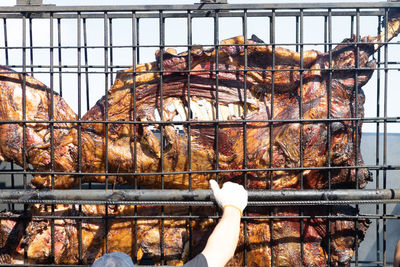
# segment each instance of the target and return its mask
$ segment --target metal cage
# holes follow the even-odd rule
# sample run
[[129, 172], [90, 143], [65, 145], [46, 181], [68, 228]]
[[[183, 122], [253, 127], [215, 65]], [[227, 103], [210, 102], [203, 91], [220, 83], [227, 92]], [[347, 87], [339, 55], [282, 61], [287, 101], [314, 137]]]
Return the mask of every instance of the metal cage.
[[[268, 44], [287, 47], [301, 53], [312, 48], [326, 53], [346, 38], [356, 35], [355, 46], [362, 45], [358, 35], [377, 35], [384, 29], [390, 8], [400, 7], [397, 2], [345, 3], [236, 4], [206, 2], [192, 5], [72, 6], [44, 5], [40, 1], [28, 3], [21, 1], [14, 7], [0, 7], [0, 63], [18, 72], [26, 83], [26, 75], [32, 76], [48, 85], [51, 91], [51, 102], [57, 93], [77, 112], [78, 137], [86, 121], [81, 118], [112, 86], [118, 71], [153, 61], [155, 52], [160, 49], [163, 62], [163, 50], [170, 46], [182, 52], [199, 46], [221, 49], [221, 40], [238, 35], [250, 36], [255, 33]], [[397, 149], [399, 120], [396, 99], [396, 78], [399, 69], [397, 56], [398, 42], [384, 42], [382, 49], [374, 54], [377, 63], [373, 78], [364, 88], [367, 100], [366, 115], [348, 119], [355, 122], [357, 131], [360, 123], [364, 123], [362, 149], [367, 166], [336, 167], [331, 165], [305, 168], [300, 155], [300, 166], [292, 168], [292, 171], [325, 170], [329, 173], [341, 168], [356, 169], [366, 167], [373, 173], [374, 181], [369, 183], [366, 189], [360, 189], [357, 183], [354, 188], [338, 189], [328, 188], [321, 190], [310, 189], [292, 190], [277, 190], [273, 188], [249, 191], [249, 207], [298, 207], [300, 214], [289, 216], [276, 215], [273, 209], [263, 216], [255, 217], [245, 213], [242, 219], [244, 223], [242, 231], [246, 233], [247, 221], [253, 219], [295, 219], [300, 221], [300, 228], [304, 227], [303, 220], [321, 218], [331, 221], [343, 219], [355, 220], [368, 219], [372, 221], [364, 241], [356, 245], [351, 266], [391, 266], [395, 243], [400, 236], [398, 232], [400, 189], [396, 179], [400, 165], [397, 159]], [[78, 165], [75, 174], [80, 184], [72, 190], [42, 190], [29, 188], [32, 175], [39, 174], [57, 175], [70, 174], [56, 171], [53, 162], [51, 171], [34, 170], [24, 155], [22, 166], [5, 162], [1, 163], [1, 180], [0, 201], [5, 212], [1, 214], [1, 220], [16, 219], [22, 221], [34, 218], [48, 220], [51, 233], [49, 260], [44, 263], [28, 263], [26, 250], [20, 266], [71, 266], [56, 263], [56, 221], [69, 219], [77, 222], [79, 263], [72, 266], [88, 266], [83, 260], [82, 225], [87, 220], [100, 220], [108, 230], [110, 220], [127, 219], [137, 222], [146, 219], [159, 221], [159, 233], [160, 265], [168, 264], [165, 254], [164, 235], [165, 220], [185, 220], [188, 226], [189, 254], [195, 250], [192, 243], [192, 221], [208, 218], [217, 219], [221, 215], [217, 211], [207, 216], [195, 213], [196, 207], [214, 206], [210, 191], [192, 188], [190, 176], [198, 172], [191, 170], [189, 153], [189, 170], [180, 173], [189, 174], [189, 187], [183, 190], [164, 189], [163, 177], [171, 173], [165, 172], [162, 165], [159, 172], [145, 175], [161, 175], [161, 188], [144, 189], [135, 182], [129, 186], [117, 186], [107, 180], [112, 175], [131, 175], [135, 177], [140, 173], [113, 173], [105, 163], [105, 173], [82, 173], [82, 146], [78, 139]], [[160, 210], [159, 215], [143, 215], [136, 209], [129, 215], [108, 215], [108, 209], [119, 205], [148, 205]], [[0, 121], [1, 125], [18, 124], [23, 126], [22, 155], [26, 154], [26, 131], [32, 121], [26, 119], [25, 108], [22, 120]], [[142, 255], [138, 260], [137, 228], [133, 233], [132, 255], [135, 264], [154, 264], [153, 260]], [[332, 207], [346, 204], [361, 210], [356, 215], [333, 215]], [[81, 212], [84, 204], [105, 206], [104, 214], [90, 216]], [[84, 175], [101, 175], [105, 177], [105, 184], [90, 183], [86, 184], [81, 181]], [[42, 204], [50, 209], [41, 215], [27, 213], [31, 204]], [[305, 123], [320, 122], [329, 124], [341, 120], [329, 117], [312, 121], [301, 118], [288, 122]], [[59, 214], [55, 208], [56, 204], [72, 205], [75, 211], [68, 214]], [[185, 214], [175, 214], [167, 210], [170, 205], [188, 207]], [[329, 213], [311, 215], [302, 211], [308, 207], [317, 210], [323, 207]], [[57, 122], [50, 114], [49, 120], [36, 123], [47, 123], [52, 133]], [[54, 162], [54, 135], [50, 133], [51, 161]], [[99, 122], [107, 127], [117, 123], [106, 117]], [[234, 171], [246, 173], [253, 171], [245, 162], [243, 168]], [[216, 129], [225, 122], [217, 117], [212, 123]], [[176, 122], [182, 128], [191, 127], [192, 121]], [[303, 241], [304, 236], [300, 235], [301, 258], [305, 257]], [[217, 175], [226, 171], [216, 168], [207, 172]], [[246, 267], [247, 250], [245, 237], [243, 255]], [[108, 234], [105, 234], [105, 252], [109, 248]], [[241, 124], [245, 132], [248, 122], [245, 116]], [[135, 126], [144, 122], [133, 120], [127, 123]], [[272, 172], [282, 170], [271, 166], [265, 170]], [[300, 74], [306, 70], [301, 59]], [[332, 260], [329, 249], [327, 253], [328, 264]], [[22, 104], [26, 103], [26, 95], [22, 94]], [[163, 135], [159, 135], [160, 143], [165, 142]], [[153, 124], [167, 125], [162, 120]], [[0, 266], [16, 266], [4, 263]], [[108, 135], [106, 130], [105, 139], [107, 144]], [[276, 266], [272, 256], [271, 265]], [[161, 159], [164, 148], [161, 144]], [[165, 71], [161, 67], [161, 77]], [[214, 70], [218, 78], [218, 70]]]

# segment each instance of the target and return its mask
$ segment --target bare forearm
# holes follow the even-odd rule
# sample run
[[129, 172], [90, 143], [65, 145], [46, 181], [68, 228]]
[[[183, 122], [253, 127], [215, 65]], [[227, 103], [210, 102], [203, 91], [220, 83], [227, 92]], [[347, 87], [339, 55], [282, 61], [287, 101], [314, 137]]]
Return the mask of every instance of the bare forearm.
[[238, 209], [228, 206], [224, 208], [223, 216], [220, 221], [217, 225], [209, 238], [205, 248], [202, 253], [206, 257], [209, 267], [220, 267], [225, 265], [232, 257], [235, 251], [239, 237], [240, 225], [240, 212]]
[[398, 241], [397, 246], [396, 244], [394, 259], [393, 267], [399, 267], [400, 265], [400, 241]]

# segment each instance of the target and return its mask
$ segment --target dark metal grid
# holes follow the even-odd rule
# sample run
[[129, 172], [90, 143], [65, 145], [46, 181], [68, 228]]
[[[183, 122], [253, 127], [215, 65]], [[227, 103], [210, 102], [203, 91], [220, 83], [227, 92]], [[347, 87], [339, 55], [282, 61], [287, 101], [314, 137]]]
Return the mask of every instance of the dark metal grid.
[[[139, 58], [139, 50], [143, 47], [155, 47], [153, 46], [139, 45], [138, 31], [140, 18], [149, 17], [159, 18], [160, 26], [160, 43], [158, 47], [161, 49], [160, 57], [162, 63], [164, 43], [164, 28], [165, 18], [174, 17], [187, 17], [188, 21], [188, 45], [179, 46], [178, 44], [174, 47], [187, 47], [189, 50], [191, 46], [191, 18], [196, 17], [203, 17], [206, 13], [199, 13], [197, 8], [193, 9], [193, 6], [163, 6], [143, 7], [132, 6], [128, 7], [73, 7], [72, 11], [69, 7], [18, 7], [11, 10], [8, 8], [0, 8], [0, 12], [12, 12], [2, 14], [4, 23], [5, 46], [0, 48], [6, 50], [6, 63], [8, 63], [8, 49], [21, 49], [21, 47], [8, 47], [7, 42], [6, 19], [14, 16], [20, 18], [19, 13], [11, 13], [16, 11], [21, 12], [23, 23], [23, 61], [21, 66], [13, 66], [11, 67], [22, 68], [22, 72], [24, 79], [24, 83], [23, 87], [25, 87], [25, 76], [29, 67], [32, 74], [39, 73], [50, 73], [51, 102], [53, 102], [53, 75], [57, 72], [60, 76], [64, 73], [77, 73], [78, 77], [78, 118], [77, 122], [79, 127], [80, 132], [82, 123], [88, 123], [81, 120], [81, 113], [80, 109], [81, 97], [81, 80], [82, 68], [85, 68], [85, 72], [88, 78], [89, 71], [102, 68], [105, 70], [96, 72], [105, 74], [105, 84], [106, 92], [115, 69], [128, 66], [114, 66], [112, 62], [113, 48], [126, 47], [132, 47], [133, 51], [132, 65], [136, 66], [137, 58]], [[283, 4], [275, 5], [240, 5], [214, 5], [210, 6], [204, 5], [201, 7], [214, 13], [214, 42], [213, 46], [217, 51], [220, 46], [218, 36], [219, 30], [218, 17], [242, 17], [243, 21], [243, 30], [244, 36], [246, 31], [247, 16], [265, 16], [270, 18], [271, 36], [270, 42], [273, 46], [273, 66], [272, 71], [274, 80], [275, 62], [275, 45], [281, 45], [274, 42], [275, 34], [275, 16], [290, 16], [295, 15], [297, 24], [296, 45], [297, 50], [303, 51], [303, 46], [311, 43], [303, 43], [303, 16], [319, 16], [323, 15], [328, 25], [324, 34], [328, 36], [328, 41], [321, 44], [329, 45], [329, 51], [331, 51], [332, 45], [338, 44], [332, 42], [332, 16], [351, 16], [352, 32], [354, 27], [354, 16], [356, 17], [357, 49], [357, 58], [358, 56], [358, 47], [361, 43], [359, 39], [359, 24], [360, 13], [364, 15], [374, 16], [383, 14], [387, 16], [387, 7], [393, 6], [393, 3], [341, 4], [305, 4], [287, 5]], [[397, 123], [400, 119], [396, 117], [391, 118], [387, 116], [387, 103], [388, 71], [397, 67], [389, 68], [387, 45], [385, 45], [384, 50], [385, 58], [383, 64], [384, 68], [377, 68], [378, 76], [381, 69], [385, 72], [384, 83], [384, 117], [379, 117], [379, 110], [376, 118], [367, 118], [363, 119], [357, 118], [358, 110], [355, 111], [356, 117], [347, 119], [356, 124], [357, 130], [361, 121], [368, 122], [376, 122], [378, 130], [380, 122], [384, 124], [384, 161], [383, 165], [379, 165], [379, 157], [377, 153], [377, 164], [368, 168], [376, 171], [378, 177], [379, 171], [382, 170], [384, 179], [384, 188], [386, 188], [386, 174], [387, 170], [399, 170], [400, 166], [387, 166], [386, 150], [387, 148], [387, 123]], [[53, 19], [57, 18], [59, 32], [58, 47], [53, 46], [53, 27], [51, 27], [50, 41], [50, 47], [34, 47], [32, 41], [32, 19], [36, 15], [30, 11], [39, 12], [38, 17], [49, 17], [52, 25]], [[112, 18], [131, 16], [132, 22], [132, 46], [113, 46], [112, 41]], [[89, 19], [99, 17], [104, 19], [104, 46], [87, 46], [86, 22], [86, 19]], [[61, 19], [76, 18], [78, 22], [77, 33], [78, 39], [77, 46], [66, 47], [61, 45]], [[48, 66], [33, 65], [33, 53], [34, 49], [50, 49], [51, 53], [50, 71], [43, 71], [39, 68], [47, 68]], [[100, 48], [104, 49], [104, 66], [90, 66], [87, 62], [87, 48]], [[78, 62], [77, 66], [69, 66], [61, 64], [61, 50], [70, 48], [78, 50]], [[1, 173], [13, 175], [19, 173], [23, 174], [25, 194], [27, 191], [27, 174], [40, 173], [36, 172], [27, 171], [27, 164], [25, 157], [22, 171], [9, 170]], [[335, 202], [335, 200], [329, 200], [324, 203], [320, 200], [313, 202], [302, 202], [297, 199], [290, 204], [307, 205], [324, 204], [333, 205], [345, 202]], [[26, 145], [26, 123], [31, 122], [26, 120], [25, 113], [25, 103], [26, 95], [23, 96], [24, 115], [22, 121], [4, 121], [1, 123], [23, 123], [24, 129], [24, 150]], [[398, 218], [395, 216], [379, 216], [367, 215], [366, 218], [376, 218], [376, 221], [383, 220], [383, 237], [386, 241], [386, 219]], [[301, 125], [308, 121], [317, 122], [325, 122], [330, 126], [334, 119], [330, 119], [328, 113], [328, 118], [321, 120], [306, 120], [299, 118], [298, 120], [282, 121], [287, 123], [294, 122], [300, 122]], [[330, 171], [339, 168], [350, 168], [348, 167], [331, 167], [329, 162], [328, 167], [314, 168], [303, 168], [301, 159], [301, 167], [292, 170], [327, 169], [330, 177]], [[217, 101], [216, 110], [216, 120], [210, 121], [216, 125], [216, 131], [220, 123], [225, 122], [218, 119], [218, 85], [216, 89]], [[109, 123], [122, 123], [126, 124], [128, 122], [120, 122], [108, 121], [108, 112], [106, 107], [104, 121], [100, 121], [96, 123], [104, 123], [106, 130]], [[59, 66], [53, 65], [53, 48], [59, 49]], [[29, 22], [30, 45], [26, 47], [26, 22], [27, 18]], [[106, 161], [106, 170], [104, 174], [106, 177], [105, 192], [108, 192], [108, 176], [114, 175], [108, 171], [107, 160]], [[161, 75], [160, 87], [161, 89], [160, 104], [160, 113], [162, 119], [162, 78], [163, 70], [158, 71]], [[81, 178], [82, 175], [93, 175], [93, 173], [81, 174], [81, 160], [80, 158], [78, 172], [80, 179], [79, 189], [82, 189]], [[154, 205], [169, 205], [174, 204], [173, 200], [163, 202], [148, 202]], [[84, 46], [81, 46], [81, 22], [82, 18], [84, 26]], [[177, 10], [186, 10], [187, 14], [175, 13], [177, 14], [164, 13], [164, 11]], [[52, 161], [52, 172], [40, 172], [45, 174], [51, 174], [53, 181], [55, 174], [64, 174], [59, 172], [54, 172], [54, 165]], [[218, 170], [218, 153], [216, 153], [216, 168], [212, 172], [217, 175], [224, 170]], [[386, 265], [386, 242], [383, 242], [383, 265]], [[234, 14], [221, 12], [219, 10], [243, 10], [243, 12]], [[262, 202], [251, 202], [250, 205], [273, 205], [273, 202]], [[170, 174], [163, 171], [162, 160], [161, 162], [161, 171], [156, 173], [148, 173], [143, 175], [162, 174], [160, 175]], [[356, 11], [332, 11], [332, 9], [340, 9], [342, 8], [356, 8]], [[85, 65], [81, 65], [81, 49], [83, 48], [85, 52]], [[30, 51], [31, 64], [27, 65], [26, 54], [27, 47]], [[270, 9], [273, 11], [253, 13], [248, 11], [248, 9], [252, 11], [260, 9]], [[19, 200], [15, 203], [36, 203], [36, 200]], [[281, 12], [280, 9], [299, 9], [299, 12]], [[185, 125], [190, 132], [190, 127], [191, 123], [183, 121], [175, 123]], [[109, 13], [114, 11], [131, 11], [131, 15], [123, 13], [119, 14]], [[57, 121], [53, 120], [52, 111], [49, 122], [51, 129]], [[153, 14], [139, 14], [143, 10], [150, 10], [156, 12]], [[328, 9], [328, 11], [317, 12], [304, 10], [311, 10], [321, 8]], [[251, 171], [245, 162], [243, 169], [234, 171]], [[188, 172], [174, 172], [174, 174], [183, 173], [191, 174], [200, 172], [193, 172], [190, 167]], [[54, 228], [54, 219], [58, 217], [53, 214], [49, 217], [52, 221], [52, 228]], [[151, 122], [155, 124], [160, 124], [162, 129], [166, 122], [161, 121]], [[87, 103], [89, 98], [89, 82], [86, 78], [87, 88]], [[132, 119], [130, 123], [133, 127], [141, 123]], [[246, 123], [250, 121], [244, 115], [243, 126], [246, 130]], [[384, 6], [385, 10], [369, 11], [369, 8], [383, 8]], [[161, 155], [163, 155], [163, 137], [161, 134]], [[304, 72], [303, 65], [303, 60], [301, 55], [301, 63], [300, 72]], [[107, 201], [102, 204], [108, 204], [119, 203], [118, 201]], [[77, 69], [76, 71], [69, 72], [63, 71], [68, 68]], [[309, 217], [301, 215], [293, 217], [302, 219]], [[104, 14], [91, 14], [92, 11], [99, 11]], [[218, 69], [215, 69], [216, 79], [218, 84]], [[272, 214], [264, 218], [279, 218]], [[337, 217], [329, 215], [324, 218], [336, 219]], [[200, 205], [212, 205], [212, 201], [207, 203], [200, 203]], [[185, 205], [194, 205], [199, 204], [194, 202], [189, 202]], [[218, 149], [218, 135], [216, 135], [216, 149]], [[386, 205], [383, 205], [383, 214], [386, 214]], [[162, 214], [160, 218], [162, 220], [169, 217]], [[379, 137], [377, 137], [377, 150], [379, 150]], [[391, 202], [398, 202], [398, 198], [392, 198]], [[52, 251], [54, 251], [54, 238], [52, 238]], [[247, 60], [246, 60], [244, 72], [247, 73]], [[271, 139], [272, 142], [272, 124], [270, 123]], [[107, 145], [107, 129], [104, 134]], [[51, 149], [52, 158], [54, 158], [53, 145]], [[272, 167], [264, 170], [280, 170]], [[364, 203], [352, 200], [348, 203]], [[377, 200], [377, 203], [385, 203], [385, 200]], [[361, 166], [351, 167], [357, 171]], [[218, 53], [216, 53], [216, 61], [218, 67]], [[300, 102], [300, 115], [302, 108], [302, 99]], [[64, 199], [59, 203], [66, 203], [69, 201]], [[120, 203], [128, 204], [130, 201], [121, 201]], [[356, 254], [356, 265], [360, 263]], [[357, 71], [359, 67], [357, 65], [355, 77], [357, 79]], [[276, 122], [276, 120], [262, 121], [264, 122]], [[272, 86], [272, 98], [274, 93], [274, 86]], [[180, 191], [176, 195], [181, 195], [185, 193]], [[357, 151], [355, 157], [357, 163], [358, 155]], [[53, 205], [57, 201], [49, 200]], [[73, 199], [71, 203], [80, 203]], [[130, 173], [122, 174], [117, 175], [133, 175]], [[142, 204], [147, 202], [130, 202], [133, 203], [138, 203]], [[368, 11], [360, 10], [360, 8], [366, 8]], [[196, 217], [188, 215], [191, 220]], [[106, 225], [108, 216], [104, 217]], [[163, 250], [163, 242], [161, 241], [161, 250]], [[247, 51], [248, 44], [246, 42], [245, 49]], [[51, 135], [51, 143], [53, 143], [53, 135]], [[79, 149], [79, 157], [81, 157], [81, 149]], [[303, 187], [303, 179], [301, 179], [301, 187]], [[331, 147], [330, 139], [327, 146]], [[302, 152], [302, 144], [300, 144], [300, 151]], [[278, 205], [283, 202], [275, 201]], [[60, 78], [60, 92], [62, 82]], [[190, 143], [190, 134], [188, 138], [188, 143]], [[189, 190], [191, 190], [191, 181], [189, 185]], [[135, 220], [141, 216], [134, 216]], [[354, 219], [362, 217], [356, 215]], [[72, 12], [70, 13], [57, 13], [59, 12]], [[246, 82], [244, 82], [244, 87], [246, 90]], [[356, 107], [357, 105], [357, 98], [355, 97]], [[135, 182], [135, 189], [137, 189], [137, 183]], [[363, 196], [365, 191], [360, 191]], [[81, 14], [81, 12], [89, 12], [85, 14]], [[57, 67], [59, 71], [53, 71]], [[187, 80], [190, 81], [190, 73]], [[245, 140], [242, 146], [246, 146]], [[270, 154], [272, 160], [272, 148]], [[135, 175], [137, 173], [136, 166], [135, 167]], [[302, 73], [300, 80], [302, 84]], [[329, 87], [328, 94], [332, 88]], [[39, 121], [42, 123], [48, 123], [44, 121]], [[163, 233], [163, 224], [161, 224], [162, 230]], [[29, 18], [25, 15], [29, 13]], [[385, 38], [385, 44], [388, 38]], [[243, 113], [246, 114], [246, 108]], [[189, 162], [191, 162], [189, 153]], [[163, 181], [161, 187], [163, 190]], [[163, 195], [164, 191], [159, 193]], [[5, 199], [1, 201], [8, 202]], [[379, 231], [377, 234], [379, 240]], [[336, 119], [342, 121], [344, 119]], [[190, 153], [190, 145], [188, 149]], [[270, 178], [272, 183], [272, 175]], [[381, 64], [380, 59], [378, 64]], [[202, 123], [209, 123], [209, 121]], [[134, 138], [136, 141], [136, 134]], [[108, 147], [106, 144], [106, 151]], [[376, 203], [372, 201], [370, 203]]]
[[[274, 9], [270, 18], [270, 42], [272, 45], [272, 64], [271, 69], [275, 69], [276, 58], [275, 57], [275, 19], [276, 13]], [[272, 75], [271, 80], [272, 78], [271, 95], [271, 117], [275, 116], [274, 115], [274, 105], [275, 83], [275, 71], [271, 71]], [[272, 167], [273, 152], [272, 148], [273, 148], [272, 142], [273, 138], [273, 125], [271, 122], [269, 125], [269, 130], [270, 138], [269, 143], [270, 147], [269, 152], [269, 167]], [[270, 232], [269, 230], [270, 238], [270, 247], [272, 248], [274, 244], [273, 222], [272, 223], [272, 219], [269, 223]], [[269, 179], [271, 185], [270, 189], [272, 193], [273, 177], [272, 173], [271, 171]], [[271, 266], [274, 266], [274, 257], [271, 257]], [[272, 209], [270, 213], [271, 218], [275, 215]], [[297, 34], [296, 37], [297, 39]]]

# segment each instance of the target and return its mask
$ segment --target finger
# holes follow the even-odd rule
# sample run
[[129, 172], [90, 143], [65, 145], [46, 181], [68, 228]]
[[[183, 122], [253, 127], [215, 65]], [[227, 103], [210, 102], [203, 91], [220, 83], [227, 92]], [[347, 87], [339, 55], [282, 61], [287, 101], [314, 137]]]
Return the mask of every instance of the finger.
[[214, 180], [213, 179], [209, 181], [210, 185], [211, 188], [214, 193], [218, 192], [220, 189], [218, 183]]

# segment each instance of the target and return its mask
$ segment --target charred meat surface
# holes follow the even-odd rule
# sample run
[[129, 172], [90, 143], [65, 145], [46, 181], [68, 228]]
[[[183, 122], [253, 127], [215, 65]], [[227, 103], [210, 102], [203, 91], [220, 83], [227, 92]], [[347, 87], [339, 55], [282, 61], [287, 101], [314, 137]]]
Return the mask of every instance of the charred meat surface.
[[[135, 213], [140, 216], [152, 216], [161, 214], [161, 210], [155, 207], [109, 206], [107, 215], [111, 217], [107, 221], [90, 216], [105, 216], [106, 212], [104, 206], [96, 206], [84, 205], [80, 214], [78, 207], [57, 205], [54, 214], [65, 217], [83, 215], [81, 222], [82, 235], [79, 234], [79, 221], [74, 219], [55, 219], [54, 224], [54, 260], [56, 264], [90, 264], [106, 252], [106, 238], [108, 243], [108, 252], [121, 251], [126, 253], [139, 263], [147, 255], [158, 266], [161, 262], [161, 240], [163, 240], [163, 258], [168, 265], [179, 265], [201, 252], [215, 225], [215, 220], [207, 219], [190, 220], [176, 219], [165, 219], [162, 230], [158, 219], [127, 219], [122, 216], [133, 216]], [[327, 248], [331, 249], [332, 266], [347, 266], [353, 255], [354, 248], [363, 238], [368, 225], [367, 221], [361, 219], [356, 221], [343, 219], [330, 220], [331, 234], [328, 230], [328, 221], [324, 219], [307, 219], [303, 221], [303, 232], [301, 236], [299, 219], [248, 219], [246, 227], [246, 246], [244, 246], [244, 232], [242, 224], [239, 243], [235, 255], [227, 265], [232, 266], [271, 266], [271, 262], [276, 266], [299, 266], [300, 261], [306, 266], [327, 266]], [[51, 263], [51, 226], [49, 220], [36, 218], [26, 219], [0, 219], [0, 231], [2, 238], [0, 263], [23, 264], [25, 249], [27, 252], [27, 263]], [[299, 210], [295, 208], [282, 208], [271, 210], [267, 208], [250, 209], [250, 216], [268, 214], [272, 210], [276, 216], [299, 216]], [[52, 209], [41, 206], [36, 206], [31, 209], [28, 217], [50, 215]], [[164, 209], [165, 215], [183, 215], [188, 213], [188, 207], [174, 207]], [[343, 207], [332, 211], [332, 215], [336, 216], [357, 214], [353, 208]], [[195, 208], [194, 214], [203, 216], [211, 215], [210, 208]], [[192, 255], [189, 255], [189, 227], [192, 233]], [[304, 209], [304, 215], [317, 215], [313, 209]], [[301, 258], [301, 238], [303, 238], [304, 256]], [[79, 252], [79, 239], [82, 243], [82, 252]], [[244, 256], [244, 250], [246, 250], [246, 263]], [[13, 215], [8, 213], [8, 218]]]
[[[5, 161], [14, 162], [22, 167], [24, 166], [24, 152], [26, 161], [26, 168], [29, 169], [28, 163], [32, 165], [33, 170], [38, 171], [48, 172], [52, 170], [51, 154], [54, 154], [54, 167], [55, 171], [61, 171], [76, 172], [77, 161], [76, 124], [77, 117], [74, 112], [61, 97], [39, 81], [27, 75], [20, 74], [0, 65], [0, 160]], [[60, 183], [65, 183], [69, 184], [74, 183], [75, 177], [68, 175], [55, 175], [55, 179]], [[44, 175], [36, 174], [40, 179], [51, 180], [51, 175]], [[53, 152], [51, 150], [51, 139], [53, 139]], [[51, 128], [50, 121], [56, 121]], [[51, 106], [51, 99], [53, 99], [53, 106]]]
[[[247, 172], [248, 188], [318, 188], [327, 188], [327, 170], [320, 169], [296, 170], [301, 167], [308, 168], [334, 166], [360, 166], [364, 165], [360, 150], [362, 122], [350, 118], [363, 118], [364, 95], [361, 88], [371, 77], [376, 63], [369, 57], [383, 44], [385, 32], [376, 37], [364, 37], [358, 45], [355, 38], [345, 40], [330, 52], [305, 51], [302, 55], [290, 50], [265, 44], [255, 36], [248, 40], [240, 36], [223, 41], [218, 49], [195, 49], [178, 54], [172, 49], [157, 52], [157, 61], [119, 72], [107, 95], [83, 116], [81, 126], [81, 161], [78, 165], [78, 136], [76, 123], [71, 123], [78, 118], [61, 97], [33, 78], [2, 67], [0, 75], [0, 117], [2, 129], [0, 139], [0, 159], [24, 165], [23, 149], [25, 136], [25, 164], [39, 172], [62, 172], [105, 173], [120, 173], [125, 175], [109, 176], [109, 183], [132, 184], [152, 188], [161, 188], [161, 175], [139, 175], [143, 173], [163, 173], [164, 188], [189, 188], [189, 164], [192, 188], [208, 188], [208, 180], [215, 177], [215, 169], [221, 170], [219, 177], [221, 182], [232, 180], [242, 181], [243, 169], [252, 169]], [[339, 168], [331, 171], [331, 187], [351, 188], [358, 184], [361, 189], [372, 178], [366, 168]], [[54, 175], [54, 185], [50, 174], [35, 174], [31, 185], [38, 187], [70, 188], [79, 184], [78, 177], [71, 175]], [[400, 27], [397, 14], [393, 14], [388, 24], [387, 41], [397, 35]], [[105, 176], [82, 176], [82, 182], [105, 182]], [[308, 121], [328, 118], [339, 119], [333, 122]], [[51, 120], [56, 121], [51, 132]], [[159, 131], [163, 143], [154, 131]], [[50, 139], [55, 143], [52, 152]], [[50, 158], [53, 152], [54, 158], [53, 165]], [[280, 169], [271, 173], [270, 168]], [[107, 118], [109, 124], [101, 123]], [[300, 76], [300, 68], [305, 69]], [[51, 98], [55, 104], [51, 108]], [[300, 124], [299, 119], [307, 120]]]
[[[370, 79], [376, 63], [368, 58], [381, 46], [382, 34], [376, 37], [364, 37], [358, 45], [355, 37], [345, 40], [330, 52], [305, 51], [303, 55], [283, 48], [273, 48], [255, 37], [246, 41], [241, 36], [223, 41], [219, 49], [195, 49], [177, 55], [173, 49], [157, 52], [157, 61], [119, 72], [112, 88], [95, 106], [84, 115], [83, 120], [102, 121], [107, 117], [111, 122], [106, 126], [102, 123], [83, 123], [82, 128], [82, 172], [101, 173], [106, 172], [106, 158], [109, 173], [126, 173], [109, 177], [109, 183], [134, 184], [136, 178], [138, 185], [153, 188], [161, 188], [161, 175], [139, 175], [143, 173], [163, 173], [164, 188], [189, 188], [189, 165], [192, 172], [191, 188], [208, 188], [208, 179], [215, 178], [215, 169], [222, 170], [219, 174], [220, 181], [235, 180], [242, 181], [243, 169], [252, 169], [247, 174], [248, 188], [272, 188], [277, 189], [292, 188], [324, 188], [328, 186], [327, 171], [322, 169], [294, 170], [290, 168], [325, 167], [329, 166], [364, 166], [360, 150], [362, 122], [350, 118], [363, 118], [364, 95], [361, 87]], [[335, 188], [364, 187], [372, 177], [366, 168], [339, 168], [331, 171], [331, 186]], [[388, 41], [399, 32], [399, 21], [394, 18], [389, 21]], [[49, 186], [51, 182], [48, 177], [36, 177], [32, 183], [38, 187]], [[76, 185], [77, 181], [59, 183], [56, 179], [55, 188], [67, 188]], [[105, 176], [85, 176], [83, 181], [104, 182]], [[309, 121], [328, 118], [340, 119], [332, 122]], [[154, 131], [159, 130], [163, 143]], [[270, 173], [269, 168], [280, 169]], [[301, 65], [305, 70], [300, 76]], [[107, 148], [105, 134], [107, 129]], [[128, 175], [137, 172], [136, 176]], [[300, 119], [308, 120], [300, 123]]]

